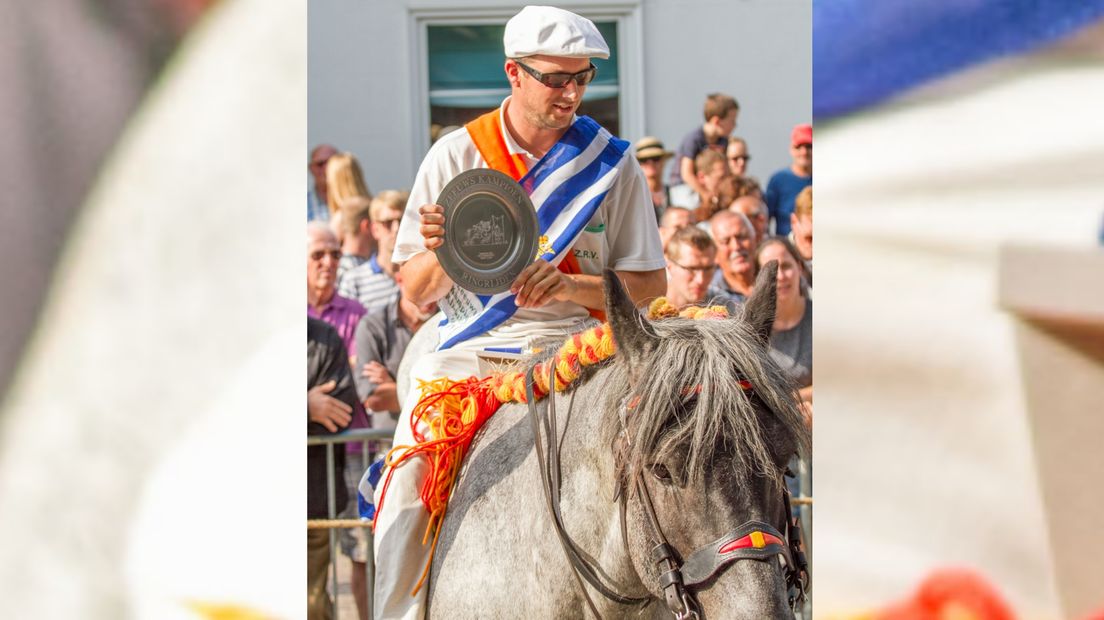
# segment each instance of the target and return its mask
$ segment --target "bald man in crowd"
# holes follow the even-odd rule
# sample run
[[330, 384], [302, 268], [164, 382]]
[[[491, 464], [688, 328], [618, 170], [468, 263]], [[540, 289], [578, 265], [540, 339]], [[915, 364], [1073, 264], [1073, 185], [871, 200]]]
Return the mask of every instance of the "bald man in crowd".
[[746, 216], [753, 226], [755, 233], [755, 244], [756, 246], [766, 238], [769, 220], [766, 205], [758, 195], [753, 194], [750, 194], [739, 197], [730, 204], [729, 210], [741, 213]]
[[709, 221], [712, 236], [717, 246], [717, 262], [720, 269], [714, 276], [712, 284], [715, 291], [726, 299], [736, 303], [743, 303], [752, 290], [756, 275], [756, 270], [753, 254], [756, 239], [754, 229], [748, 218], [741, 213], [725, 210], [717, 213]]
[[669, 240], [675, 233], [682, 229], [695, 224], [694, 216], [692, 211], [683, 207], [670, 207], [665, 210], [660, 219], [659, 228], [659, 234], [663, 247], [666, 247]]

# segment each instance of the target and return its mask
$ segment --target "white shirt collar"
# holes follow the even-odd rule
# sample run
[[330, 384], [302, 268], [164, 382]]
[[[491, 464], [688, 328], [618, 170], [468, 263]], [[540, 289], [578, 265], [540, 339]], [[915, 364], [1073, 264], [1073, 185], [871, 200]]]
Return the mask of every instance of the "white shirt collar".
[[517, 154], [521, 154], [532, 159], [536, 159], [533, 155], [519, 146], [509, 130], [505, 120], [505, 110], [512, 96], [507, 96], [499, 107], [499, 118], [502, 134], [504, 137], [508, 152], [512, 155]]

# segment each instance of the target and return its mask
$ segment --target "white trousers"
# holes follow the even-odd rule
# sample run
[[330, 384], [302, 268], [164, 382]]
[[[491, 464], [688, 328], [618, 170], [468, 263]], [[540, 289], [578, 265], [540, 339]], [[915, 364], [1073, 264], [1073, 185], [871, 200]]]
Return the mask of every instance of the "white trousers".
[[[375, 505], [381, 508], [376, 520], [374, 549], [376, 566], [375, 579], [374, 617], [379, 620], [389, 619], [419, 620], [425, 616], [426, 584], [415, 595], [411, 594], [429, 558], [430, 542], [422, 543], [430, 515], [421, 501], [419, 490], [429, 468], [425, 458], [416, 457], [403, 462], [399, 467], [384, 469], [382, 480], [393, 470], [385, 502], [380, 505], [382, 485], [376, 490]], [[418, 380], [429, 380], [445, 377], [456, 380], [464, 379], [478, 373], [478, 359], [474, 350], [449, 350], [425, 355], [411, 367], [411, 389], [405, 400], [394, 437], [394, 446], [411, 446], [415, 442], [410, 425], [412, 411], [418, 400]], [[428, 429], [423, 423], [418, 430], [424, 434]]]

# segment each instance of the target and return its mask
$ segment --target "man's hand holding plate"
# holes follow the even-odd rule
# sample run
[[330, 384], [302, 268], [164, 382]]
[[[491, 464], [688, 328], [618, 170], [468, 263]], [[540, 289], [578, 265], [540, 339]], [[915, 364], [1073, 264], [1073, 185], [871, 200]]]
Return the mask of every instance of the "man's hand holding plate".
[[420, 233], [423, 237], [426, 250], [435, 251], [444, 243], [445, 225], [444, 207], [436, 204], [424, 204], [419, 208], [420, 220], [421, 224], [420, 229]]
[[577, 288], [576, 282], [555, 266], [543, 259], [538, 259], [526, 267], [510, 287], [510, 292], [516, 295], [515, 304], [520, 308], [537, 308], [545, 305], [554, 300], [559, 301], [567, 301]]

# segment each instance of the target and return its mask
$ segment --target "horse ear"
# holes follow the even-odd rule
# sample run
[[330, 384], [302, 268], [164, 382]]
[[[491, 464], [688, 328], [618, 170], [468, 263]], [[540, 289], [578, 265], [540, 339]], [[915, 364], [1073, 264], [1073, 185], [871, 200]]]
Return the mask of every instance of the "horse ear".
[[776, 295], [778, 260], [772, 260], [761, 268], [752, 291], [744, 305], [742, 316], [743, 320], [748, 323], [763, 345], [767, 346], [775, 317], [776, 309]]
[[619, 353], [628, 362], [631, 368], [638, 369], [640, 360], [654, 347], [658, 337], [648, 322], [637, 310], [625, 290], [619, 278], [613, 270], [606, 269], [604, 273], [604, 286], [608, 318]]

